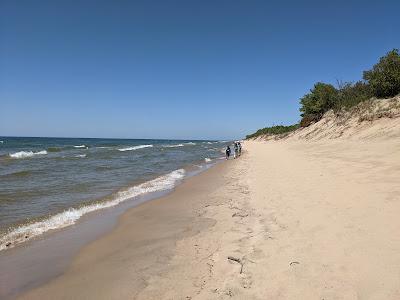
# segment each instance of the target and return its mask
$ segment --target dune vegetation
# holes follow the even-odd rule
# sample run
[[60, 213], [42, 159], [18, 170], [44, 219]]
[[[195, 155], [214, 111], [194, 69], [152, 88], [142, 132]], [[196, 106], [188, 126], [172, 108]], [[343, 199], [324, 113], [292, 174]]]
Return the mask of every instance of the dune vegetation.
[[301, 118], [299, 123], [287, 126], [283, 125], [277, 125], [260, 129], [253, 133], [246, 136], [246, 139], [254, 138], [266, 135], [279, 135], [286, 134], [301, 127], [306, 127], [320, 120], [327, 111], [334, 110], [335, 112], [347, 110], [365, 101], [393, 97], [400, 93], [400, 57], [398, 49], [393, 49], [384, 56], [373, 66], [371, 70], [364, 71], [362, 80], [355, 82], [338, 82], [336, 87], [332, 84], [321, 82], [316, 82], [310, 92], [299, 98]]

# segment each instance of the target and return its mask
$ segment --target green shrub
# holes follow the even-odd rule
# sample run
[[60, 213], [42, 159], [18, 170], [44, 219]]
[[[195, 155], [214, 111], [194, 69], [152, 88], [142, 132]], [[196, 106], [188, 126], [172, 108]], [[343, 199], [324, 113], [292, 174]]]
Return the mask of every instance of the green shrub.
[[369, 85], [361, 81], [359, 81], [354, 84], [349, 82], [343, 83], [339, 83], [338, 93], [336, 101], [333, 108], [337, 111], [343, 109], [348, 109], [356, 105], [373, 97], [373, 94]]
[[373, 66], [373, 69], [368, 71], [364, 71], [363, 76], [364, 80], [366, 80], [370, 86], [373, 93], [377, 98], [384, 98], [391, 97], [395, 96], [400, 93], [400, 56], [397, 48], [387, 53], [386, 56], [381, 57], [379, 62]]
[[315, 122], [319, 121], [325, 112], [331, 109], [338, 111], [344, 109], [348, 109], [357, 105], [370, 99], [373, 97], [382, 98], [393, 97], [400, 93], [400, 57], [398, 49], [393, 49], [384, 56], [380, 58], [379, 62], [373, 66], [372, 70], [366, 71], [362, 74], [365, 81], [359, 81], [355, 83], [339, 83], [337, 90], [333, 85], [320, 82], [317, 82], [308, 94], [304, 95], [300, 100], [300, 110], [302, 119], [299, 124], [288, 126], [281, 126], [283, 125], [263, 128], [245, 138], [250, 138], [265, 134], [270, 135], [287, 133], [301, 127], [306, 127]]
[[[313, 89], [311, 89], [309, 93], [303, 96], [300, 100], [301, 107], [300, 108], [302, 118], [312, 119], [313, 120], [318, 121], [322, 116], [325, 112], [334, 107], [338, 94], [337, 89], [333, 85], [320, 82], [315, 84]], [[304, 121], [300, 123], [305, 123]]]
[[354, 84], [349, 82], [339, 83], [337, 89], [332, 85], [319, 82], [315, 84], [313, 89], [299, 100], [301, 105], [300, 109], [302, 118], [300, 122], [300, 127], [306, 127], [320, 120], [324, 113], [331, 109], [337, 111], [343, 109], [348, 109], [358, 104], [371, 98], [373, 94], [369, 85], [361, 81], [359, 81]]
[[281, 125], [280, 125], [269, 127], [265, 127], [267, 128], [260, 129], [254, 133], [246, 136], [246, 139], [253, 138], [263, 135], [276, 135], [288, 133], [295, 130], [299, 128], [299, 124], [296, 124], [287, 126]]

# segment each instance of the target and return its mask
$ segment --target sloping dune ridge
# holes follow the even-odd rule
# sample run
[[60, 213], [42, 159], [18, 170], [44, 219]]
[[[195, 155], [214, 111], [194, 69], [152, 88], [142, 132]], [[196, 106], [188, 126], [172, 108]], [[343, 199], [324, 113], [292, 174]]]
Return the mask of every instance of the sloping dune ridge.
[[[400, 130], [399, 97], [365, 104], [347, 113], [327, 113], [320, 122], [280, 138], [266, 137], [244, 142], [244, 154], [238, 159], [226, 162], [186, 181], [169, 196], [143, 205], [126, 213], [115, 230], [82, 250], [65, 274], [45, 285], [24, 295], [28, 299], [58, 298], [135, 299], [372, 299], [400, 299]], [[138, 229], [138, 224], [145, 224]]]
[[324, 115], [320, 121], [305, 128], [299, 129], [291, 133], [278, 136], [262, 136], [255, 139], [260, 141], [267, 140], [275, 140], [279, 139], [321, 141], [343, 138], [344, 139], [374, 140], [379, 139], [400, 138], [400, 124], [399, 120], [400, 114], [400, 95], [391, 99], [372, 100], [361, 103], [348, 111], [340, 111], [338, 112], [330, 111]]

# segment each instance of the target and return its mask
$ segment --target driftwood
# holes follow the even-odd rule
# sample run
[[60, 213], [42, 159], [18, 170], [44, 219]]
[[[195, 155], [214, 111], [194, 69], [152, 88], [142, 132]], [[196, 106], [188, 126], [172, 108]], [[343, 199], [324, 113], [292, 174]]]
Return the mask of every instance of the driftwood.
[[248, 214], [246, 213], [237, 212], [233, 214], [232, 217], [239, 217], [244, 218], [248, 216]]
[[228, 260], [229, 260], [239, 263], [241, 265], [240, 274], [242, 274], [243, 268], [243, 263], [241, 259], [230, 256], [228, 256]]
[[290, 261], [290, 266], [294, 265], [295, 264], [301, 264], [297, 261], [292, 261], [291, 263]]

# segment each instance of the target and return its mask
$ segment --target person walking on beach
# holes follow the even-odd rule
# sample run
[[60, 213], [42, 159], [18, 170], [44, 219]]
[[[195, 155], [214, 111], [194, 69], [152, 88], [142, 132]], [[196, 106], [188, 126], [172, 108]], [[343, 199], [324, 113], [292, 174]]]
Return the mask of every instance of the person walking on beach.
[[241, 144], [242, 143], [238, 142], [238, 153], [240, 157], [241, 153], [241, 149], [242, 150]]
[[238, 156], [238, 142], [235, 142], [234, 145], [234, 158], [236, 159]]
[[228, 145], [225, 152], [226, 152], [226, 159], [229, 159], [231, 151], [230, 147], [228, 146], [230, 145]]

